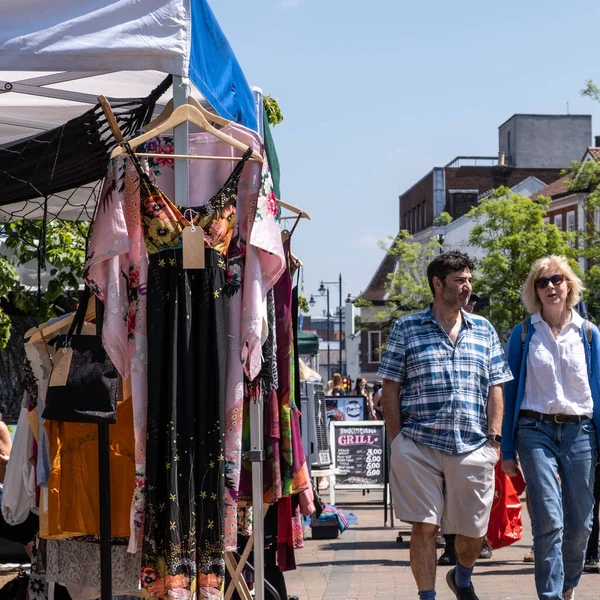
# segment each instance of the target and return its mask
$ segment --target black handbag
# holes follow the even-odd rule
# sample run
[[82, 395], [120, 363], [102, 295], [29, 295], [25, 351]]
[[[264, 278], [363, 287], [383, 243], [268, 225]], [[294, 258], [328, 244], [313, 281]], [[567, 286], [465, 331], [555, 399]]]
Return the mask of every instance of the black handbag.
[[55, 348], [53, 371], [59, 368], [60, 361], [65, 358], [60, 356], [61, 351], [66, 357], [70, 353], [70, 362], [64, 385], [52, 385], [52, 380], [47, 392], [45, 405], [42, 418], [50, 420], [82, 423], [113, 424], [117, 422], [116, 415], [119, 387], [118, 372], [103, 347], [101, 334], [103, 305], [96, 300], [96, 335], [82, 335], [81, 333], [90, 296], [90, 290], [86, 287], [68, 333], [56, 337], [53, 341]]
[[20, 570], [17, 577], [7, 582], [0, 590], [0, 600], [27, 600], [28, 596], [28, 589], [30, 580], [29, 576], [24, 571]]

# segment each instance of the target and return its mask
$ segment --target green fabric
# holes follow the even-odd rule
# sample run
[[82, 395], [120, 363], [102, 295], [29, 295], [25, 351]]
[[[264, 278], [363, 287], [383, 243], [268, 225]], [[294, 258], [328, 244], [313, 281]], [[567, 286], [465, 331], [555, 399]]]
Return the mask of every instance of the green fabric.
[[311, 356], [319, 354], [319, 339], [317, 335], [303, 332], [299, 332], [298, 337], [298, 342], [299, 354], [300, 356], [311, 355]]
[[272, 130], [265, 116], [264, 123], [264, 143], [273, 183], [273, 188], [276, 198], [281, 199], [280, 178], [280, 165], [271, 131]]

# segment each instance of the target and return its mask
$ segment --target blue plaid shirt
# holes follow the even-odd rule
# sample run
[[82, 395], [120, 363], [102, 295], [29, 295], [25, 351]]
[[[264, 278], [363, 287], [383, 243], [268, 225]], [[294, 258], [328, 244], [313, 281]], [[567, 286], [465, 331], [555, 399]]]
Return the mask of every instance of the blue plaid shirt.
[[487, 434], [487, 407], [489, 388], [513, 379], [498, 336], [491, 324], [483, 317], [462, 311], [463, 323], [455, 346], [435, 318], [429, 305], [424, 311], [404, 316], [393, 324], [381, 362], [378, 375], [383, 378], [397, 381], [402, 385], [401, 400], [402, 432], [414, 440], [449, 454], [462, 454], [475, 449], [485, 443]]

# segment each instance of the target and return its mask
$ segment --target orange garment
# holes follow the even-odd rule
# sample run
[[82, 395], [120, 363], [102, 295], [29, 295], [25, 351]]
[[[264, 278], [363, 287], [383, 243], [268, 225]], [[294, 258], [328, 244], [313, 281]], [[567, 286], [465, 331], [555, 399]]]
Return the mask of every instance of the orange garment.
[[[67, 532], [71, 535], [99, 535], [98, 428], [96, 424], [71, 423], [55, 421], [44, 421], [44, 426], [48, 434], [51, 466], [48, 484], [48, 529], [46, 537], [50, 539], [63, 537]], [[130, 512], [135, 484], [135, 474], [133, 414], [131, 393], [128, 389], [123, 395], [128, 395], [117, 407], [117, 424], [110, 425], [110, 468], [111, 528], [113, 537], [130, 537]]]

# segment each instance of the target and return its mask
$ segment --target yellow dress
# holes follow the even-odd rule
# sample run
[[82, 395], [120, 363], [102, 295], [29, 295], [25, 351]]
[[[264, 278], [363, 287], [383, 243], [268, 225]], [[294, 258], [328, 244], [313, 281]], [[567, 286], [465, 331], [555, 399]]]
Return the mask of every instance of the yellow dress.
[[[50, 461], [50, 474], [48, 483], [47, 514], [47, 531], [41, 531], [42, 537], [53, 539], [71, 536], [100, 534], [99, 517], [98, 444], [98, 427], [94, 424], [71, 423], [54, 421], [43, 421], [49, 439]], [[110, 426], [110, 468], [111, 528], [113, 537], [130, 537], [130, 513], [135, 484], [135, 472], [133, 415], [131, 391], [123, 388], [122, 397], [126, 398], [119, 402], [117, 409], [117, 423]]]

